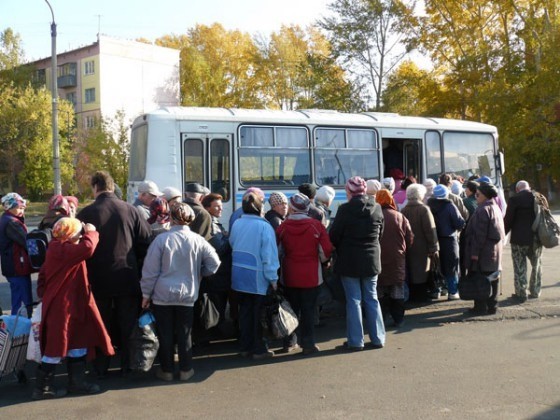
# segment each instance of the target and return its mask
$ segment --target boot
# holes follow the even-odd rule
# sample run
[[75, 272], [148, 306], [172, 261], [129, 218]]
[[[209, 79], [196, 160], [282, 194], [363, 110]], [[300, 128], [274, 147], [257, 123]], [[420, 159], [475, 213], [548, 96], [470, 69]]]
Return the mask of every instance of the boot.
[[85, 357], [74, 358], [68, 357], [67, 360], [68, 384], [68, 392], [75, 394], [94, 394], [100, 392], [100, 387], [96, 384], [86, 382], [86, 362]]
[[68, 392], [64, 389], [56, 389], [54, 386], [54, 373], [56, 365], [55, 364], [41, 363], [38, 367], [36, 373], [36, 385], [31, 397], [34, 400], [51, 399], [65, 396]]
[[395, 299], [391, 298], [390, 303], [390, 309], [391, 315], [394, 321], [394, 327], [399, 328], [403, 325], [404, 321], [405, 306], [404, 299]]

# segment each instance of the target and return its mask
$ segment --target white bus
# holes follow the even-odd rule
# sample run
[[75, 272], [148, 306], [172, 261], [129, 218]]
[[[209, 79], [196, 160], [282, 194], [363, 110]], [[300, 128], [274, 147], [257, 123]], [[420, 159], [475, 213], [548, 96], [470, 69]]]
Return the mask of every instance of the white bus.
[[480, 123], [459, 120], [401, 116], [396, 114], [368, 112], [353, 114], [322, 110], [304, 110], [292, 111], [215, 108], [171, 107], [144, 114], [135, 120], [132, 126], [127, 198], [130, 203], [136, 199], [138, 183], [145, 180], [153, 180], [162, 189], [170, 185], [184, 192], [184, 184], [196, 182], [223, 196], [225, 222], [240, 203], [245, 190], [251, 186], [260, 187], [268, 195], [274, 191], [281, 191], [290, 197], [301, 183], [332, 186], [337, 191], [333, 211], [341, 201], [346, 201], [344, 186], [348, 178], [358, 175], [366, 179], [380, 179], [388, 175], [393, 168], [398, 168], [406, 175], [413, 175], [420, 183], [427, 178], [437, 179], [442, 172], [451, 172], [467, 178], [473, 174], [489, 176], [499, 188], [503, 171], [503, 156], [498, 149], [498, 133], [496, 127]]

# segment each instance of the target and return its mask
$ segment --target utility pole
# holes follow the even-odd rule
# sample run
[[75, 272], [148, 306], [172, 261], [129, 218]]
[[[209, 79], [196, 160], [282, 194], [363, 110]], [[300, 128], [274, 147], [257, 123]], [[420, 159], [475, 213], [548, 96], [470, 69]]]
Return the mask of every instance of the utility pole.
[[61, 194], [60, 158], [59, 142], [58, 135], [58, 101], [57, 72], [57, 64], [56, 43], [57, 29], [53, 10], [48, 0], [45, 0], [51, 12], [52, 17], [51, 30], [51, 73], [52, 81], [51, 85], [52, 107], [52, 131], [53, 153], [54, 186], [54, 195]]

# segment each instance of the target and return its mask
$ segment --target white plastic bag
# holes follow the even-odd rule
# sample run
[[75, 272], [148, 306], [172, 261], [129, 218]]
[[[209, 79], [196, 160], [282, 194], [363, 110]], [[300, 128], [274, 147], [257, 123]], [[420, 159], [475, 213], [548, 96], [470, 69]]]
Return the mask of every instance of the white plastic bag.
[[42, 304], [43, 303], [39, 303], [33, 313], [31, 320], [31, 330], [30, 332], [27, 350], [27, 360], [33, 361], [37, 363], [41, 363], [41, 358], [42, 358], [40, 349], [39, 334], [41, 320]]

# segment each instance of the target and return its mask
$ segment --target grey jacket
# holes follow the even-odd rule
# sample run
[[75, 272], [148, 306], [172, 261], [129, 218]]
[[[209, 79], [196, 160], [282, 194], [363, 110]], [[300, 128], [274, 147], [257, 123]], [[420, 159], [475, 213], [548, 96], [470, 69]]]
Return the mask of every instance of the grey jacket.
[[201, 236], [193, 232], [187, 226], [173, 225], [170, 230], [157, 236], [151, 244], [143, 265], [141, 284], [143, 298], [151, 298], [154, 304], [161, 305], [193, 306], [198, 297], [200, 282], [202, 278], [214, 274], [220, 265], [219, 257], [213, 247]]

